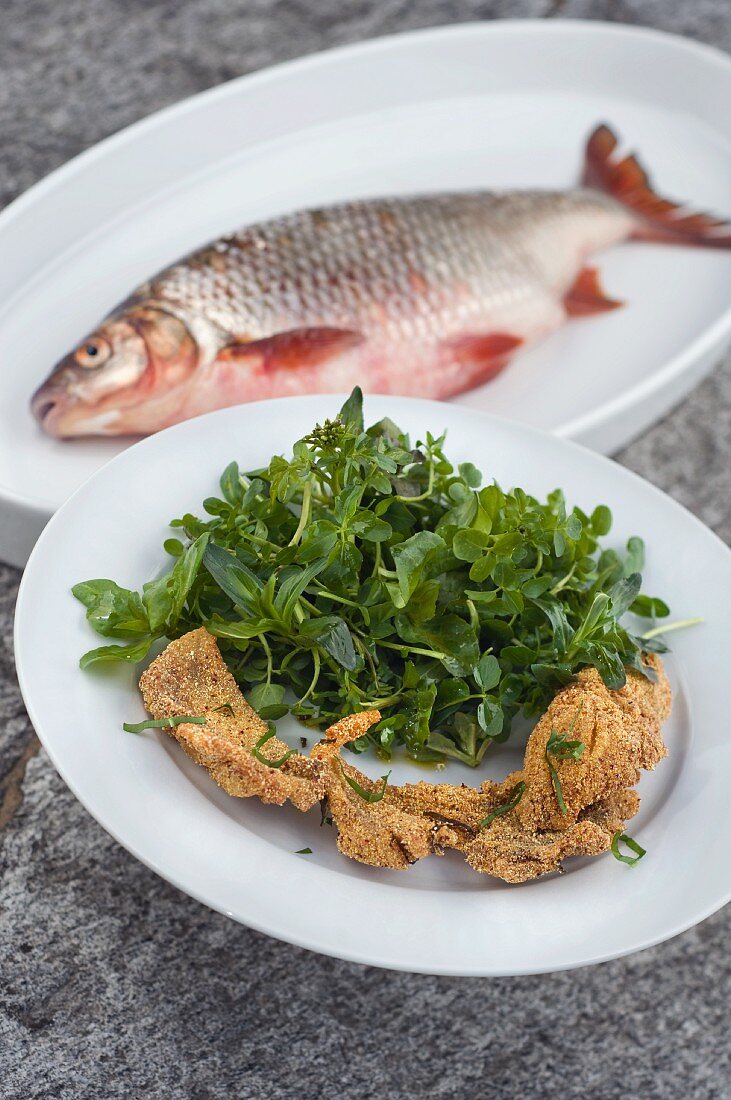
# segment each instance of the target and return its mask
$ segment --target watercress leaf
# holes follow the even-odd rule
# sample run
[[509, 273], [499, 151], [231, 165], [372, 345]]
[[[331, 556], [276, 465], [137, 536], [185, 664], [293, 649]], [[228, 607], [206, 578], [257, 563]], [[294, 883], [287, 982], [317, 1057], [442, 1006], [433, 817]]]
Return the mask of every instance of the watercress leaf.
[[612, 613], [618, 619], [629, 610], [637, 597], [641, 587], [642, 579], [640, 573], [634, 573], [629, 576], [617, 581], [610, 591]]
[[169, 585], [171, 597], [171, 608], [168, 618], [168, 622], [172, 627], [176, 625], [184, 606], [192, 585], [198, 574], [206, 547], [210, 537], [208, 532], [202, 534], [191, 543], [182, 556], [177, 559], [169, 578]]
[[345, 425], [351, 425], [359, 432], [363, 432], [364, 428], [363, 411], [363, 395], [360, 386], [355, 386], [350, 395], [343, 405], [338, 415], [338, 419]]
[[350, 525], [355, 534], [369, 542], [384, 542], [391, 538], [393, 530], [390, 524], [385, 520], [379, 518], [369, 511], [362, 510], [356, 513]]
[[204, 548], [203, 564], [224, 593], [238, 606], [250, 610], [256, 608], [264, 586], [253, 572], [230, 553], [214, 543], [211, 543]]
[[234, 507], [240, 505], [243, 498], [244, 491], [241, 484], [238, 464], [233, 460], [226, 468], [220, 478], [220, 487], [225, 501], [230, 505]]
[[[440, 583], [438, 579], [432, 578], [420, 583], [413, 592], [408, 603], [408, 616], [413, 623], [422, 623], [433, 618], [436, 612], [438, 598], [440, 594]], [[401, 590], [397, 589], [398, 595], [401, 596]], [[399, 606], [394, 599], [395, 606]]]
[[[264, 715], [260, 712], [265, 708], [280, 706], [284, 701], [285, 689], [282, 685], [271, 683], [263, 682], [256, 685], [247, 692], [247, 700], [253, 709], [263, 717], [271, 718], [271, 715]], [[284, 707], [285, 714], [288, 708]]]
[[301, 624], [299, 632], [300, 637], [309, 641], [314, 641], [342, 667], [351, 672], [357, 667], [357, 659], [351, 633], [346, 623], [340, 616], [328, 615], [307, 620]]
[[627, 543], [627, 551], [623, 567], [624, 576], [628, 576], [634, 573], [641, 573], [644, 567], [645, 561], [645, 549], [643, 540], [635, 536], [629, 539]]
[[612, 525], [612, 514], [610, 509], [604, 505], [599, 505], [592, 511], [590, 519], [590, 523], [592, 531], [595, 536], [604, 536], [609, 533]]
[[470, 688], [465, 680], [456, 678], [447, 678], [438, 682], [435, 707], [441, 712], [462, 704], [468, 699], [471, 693]]
[[474, 489], [480, 486], [482, 479], [482, 474], [472, 463], [467, 462], [459, 464], [458, 469], [460, 475], [467, 485]]
[[392, 554], [394, 561], [398, 582], [405, 605], [419, 583], [430, 558], [435, 551], [444, 547], [444, 540], [434, 532], [428, 531], [420, 531], [392, 548]]
[[483, 654], [473, 671], [474, 678], [483, 691], [489, 691], [497, 685], [501, 676], [501, 670], [500, 663], [494, 655], [489, 653]]
[[119, 662], [136, 663], [142, 660], [147, 654], [155, 639], [149, 636], [138, 641], [120, 645], [111, 645], [99, 647], [85, 653], [81, 658], [79, 664], [80, 668], [84, 670], [96, 664]]
[[617, 652], [609, 648], [596, 645], [590, 643], [585, 648], [587, 657], [600, 674], [607, 688], [611, 690], [618, 690], [626, 684], [626, 673], [623, 661]]
[[225, 620], [219, 616], [213, 616], [212, 618], [204, 622], [206, 629], [216, 637], [244, 640], [255, 638], [276, 629], [280, 626], [276, 621], [260, 617], [254, 618], [248, 621], [242, 620], [231, 621]]
[[327, 563], [326, 559], [319, 558], [309, 564], [303, 569], [293, 566], [289, 566], [282, 572], [273, 602], [275, 613], [279, 615], [284, 623], [289, 625], [298, 601], [314, 578], [324, 569]]
[[170, 583], [170, 573], [150, 582], [146, 582], [143, 586], [142, 599], [151, 632], [156, 635], [161, 632], [171, 615], [173, 604], [173, 595]]
[[452, 545], [452, 549], [456, 558], [462, 561], [475, 562], [482, 557], [483, 552], [489, 541], [488, 535], [482, 531], [474, 529], [458, 530], [454, 537]]
[[174, 538], [170, 538], [164, 541], [163, 546], [164, 550], [173, 557], [178, 558], [182, 556], [184, 552], [184, 544], [179, 540]]
[[475, 632], [471, 625], [456, 614], [443, 614], [417, 626], [411, 624], [406, 615], [400, 614], [396, 620], [398, 631], [404, 641], [413, 645], [430, 649], [452, 675], [461, 676], [471, 673], [479, 658], [479, 648]]
[[479, 703], [477, 711], [477, 717], [480, 727], [487, 737], [495, 737], [501, 733], [503, 726], [503, 712], [500, 706], [488, 699], [485, 699]]
[[667, 604], [660, 599], [643, 595], [638, 595], [635, 599], [630, 608], [631, 612], [639, 616], [647, 618], [662, 618], [666, 617], [670, 614], [670, 610]]
[[138, 593], [121, 587], [111, 580], [103, 579], [96, 579], [77, 584], [72, 589], [72, 593], [87, 609], [86, 618], [97, 633], [103, 636], [124, 639], [134, 638], [151, 630], [146, 612]]
[[318, 520], [307, 526], [300, 544], [298, 558], [303, 564], [319, 558], [328, 559], [337, 545], [338, 539], [338, 529], [330, 520]]

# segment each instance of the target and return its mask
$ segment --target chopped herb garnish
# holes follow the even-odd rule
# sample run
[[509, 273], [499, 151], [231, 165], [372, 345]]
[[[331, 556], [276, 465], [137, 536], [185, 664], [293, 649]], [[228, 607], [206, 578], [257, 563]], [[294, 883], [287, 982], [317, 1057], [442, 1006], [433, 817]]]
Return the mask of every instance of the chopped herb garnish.
[[520, 801], [526, 788], [525, 781], [520, 781], [514, 786], [510, 792], [506, 802], [494, 808], [480, 823], [480, 828], [486, 828], [498, 817], [508, 812], [516, 807]]
[[253, 756], [261, 763], [271, 768], [279, 768], [289, 759], [296, 754], [295, 750], [291, 749], [286, 752], [277, 760], [273, 760], [265, 756], [259, 751], [269, 740], [275, 736], [275, 729], [269, 729], [266, 733], [261, 736], [251, 750]]
[[308, 847], [299, 850], [297, 850], [295, 854], [312, 854], [312, 849]]
[[234, 709], [230, 703], [227, 702], [215, 708], [214, 707], [215, 712], [225, 714], [229, 716], [234, 716]]
[[569, 735], [573, 732], [581, 710], [581, 703], [566, 732], [561, 733], [555, 729], [551, 730], [545, 749], [545, 756], [560, 812], [565, 815], [567, 811], [560, 779], [550, 756], [558, 760], [565, 760], [572, 759], [578, 761], [585, 750], [584, 742], [569, 739]]
[[341, 764], [341, 769], [343, 777], [349, 786], [365, 801], [370, 804], [374, 804], [380, 802], [384, 795], [391, 772], [391, 771], [380, 777], [381, 787], [373, 791], [369, 791], [362, 786], [356, 780], [349, 776]]
[[[641, 845], [628, 835], [617, 831], [613, 836], [611, 844], [611, 849], [612, 853], [616, 859], [630, 866], [636, 865], [643, 857], [647, 852]], [[620, 842], [624, 844], [632, 851], [637, 854], [633, 856], [629, 856], [621, 852], [619, 846]]]
[[[475, 767], [493, 742], [507, 740], [515, 717], [543, 714], [557, 690], [583, 668], [594, 667], [611, 690], [624, 686], [627, 667], [653, 676], [642, 660], [644, 650], [663, 650], [667, 604], [641, 591], [644, 548], [640, 538], [631, 538], [624, 549], [606, 543], [612, 520], [608, 507], [571, 508], [560, 488], [539, 499], [521, 489], [503, 490], [468, 462], [456, 465], [447, 458], [444, 435], [413, 441], [388, 418], [365, 429], [360, 391], [356, 388], [338, 415], [300, 438], [288, 455], [274, 455], [265, 468], [242, 473], [233, 461], [221, 475], [219, 495], [203, 500], [199, 516], [187, 513], [172, 521], [176, 539], [167, 541], [169, 571], [134, 592], [106, 579], [92, 579], [73, 587], [91, 626], [106, 642], [83, 656], [82, 667], [104, 662], [139, 662], [159, 639], [174, 639], [203, 625], [217, 637], [229, 669], [256, 711], [274, 722], [287, 713], [322, 729], [368, 705], [378, 707], [383, 718], [351, 747], [357, 752], [371, 746], [388, 759], [399, 744], [414, 758], [441, 762], [450, 757]], [[645, 623], [636, 628], [623, 622], [628, 611]]]
[[150, 719], [137, 723], [124, 723], [122, 727], [124, 731], [137, 734], [149, 729], [159, 729], [172, 728], [182, 724], [191, 724], [204, 725], [206, 721], [205, 717], [197, 716], [177, 716], [154, 720]]

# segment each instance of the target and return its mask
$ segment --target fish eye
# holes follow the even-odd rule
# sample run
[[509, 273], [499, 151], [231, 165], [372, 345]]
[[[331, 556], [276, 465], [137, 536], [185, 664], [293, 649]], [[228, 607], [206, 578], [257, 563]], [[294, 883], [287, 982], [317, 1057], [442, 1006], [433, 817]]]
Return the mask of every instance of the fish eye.
[[104, 339], [100, 337], [93, 337], [88, 340], [77, 349], [74, 356], [77, 365], [85, 369], [93, 369], [102, 366], [108, 359], [111, 353], [111, 348], [108, 342]]

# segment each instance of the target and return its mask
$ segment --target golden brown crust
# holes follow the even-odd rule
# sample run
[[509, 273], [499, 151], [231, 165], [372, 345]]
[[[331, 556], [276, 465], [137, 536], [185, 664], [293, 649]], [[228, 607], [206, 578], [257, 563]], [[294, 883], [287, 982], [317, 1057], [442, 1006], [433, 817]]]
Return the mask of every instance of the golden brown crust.
[[[515, 812], [524, 828], [561, 830], [571, 824], [585, 807], [637, 783], [641, 769], [651, 770], [667, 754], [661, 735], [662, 722], [670, 712], [670, 688], [659, 658], [653, 655], [646, 661], [657, 677], [655, 683], [635, 671], [628, 671], [626, 685], [620, 691], [609, 691], [594, 668], [579, 672], [576, 680], [558, 693], [530, 736], [525, 754], [523, 773], [526, 791]], [[546, 746], [553, 729], [586, 746], [579, 760], [550, 758], [559, 779], [567, 813], [562, 815], [557, 801], [546, 756]]]
[[[247, 703], [223, 661], [214, 638], [201, 628], [170, 644], [143, 675], [140, 684], [147, 709], [157, 718], [185, 715], [204, 715], [206, 724], [182, 723], [169, 731], [229, 794], [280, 804], [288, 800], [303, 811], [324, 798], [338, 834], [337, 844], [341, 852], [367, 865], [403, 870], [424, 856], [453, 848], [462, 852], [471, 868], [515, 884], [561, 868], [562, 861], [572, 855], [594, 855], [609, 849], [613, 837], [637, 811], [640, 799], [632, 788], [642, 769], [653, 768], [666, 753], [660, 734], [661, 724], [670, 712], [671, 693], [660, 659], [647, 656], [655, 681], [629, 671], [625, 688], [609, 692], [594, 669], [586, 670], [558, 693], [528, 739], [523, 770], [509, 774], [502, 783], [486, 781], [478, 789], [464, 785], [418, 783], [384, 787], [341, 759], [340, 748], [364, 734], [381, 716], [375, 709], [348, 716], [327, 730], [308, 758], [295, 753], [277, 769], [264, 764], [251, 751], [268, 728]], [[579, 760], [552, 759], [567, 811], [561, 812], [545, 753], [552, 729], [584, 744]], [[257, 751], [274, 762], [287, 752], [286, 744], [273, 736]], [[514, 797], [523, 784], [523, 795], [512, 809], [490, 816]]]
[[[153, 661], [139, 682], [146, 708], [156, 718], [185, 715], [206, 717], [205, 726], [183, 722], [168, 731], [194, 761], [207, 768], [213, 779], [229, 794], [240, 797], [258, 796], [262, 801], [280, 805], [289, 800], [300, 810], [308, 810], [324, 796], [323, 771], [322, 765], [296, 754], [278, 768], [270, 767], [257, 759], [251, 751], [269, 728], [247, 703], [221, 656], [215, 639], [202, 627], [169, 644], [162, 654]], [[275, 761], [287, 753], [289, 746], [274, 736], [260, 750], [262, 756]]]

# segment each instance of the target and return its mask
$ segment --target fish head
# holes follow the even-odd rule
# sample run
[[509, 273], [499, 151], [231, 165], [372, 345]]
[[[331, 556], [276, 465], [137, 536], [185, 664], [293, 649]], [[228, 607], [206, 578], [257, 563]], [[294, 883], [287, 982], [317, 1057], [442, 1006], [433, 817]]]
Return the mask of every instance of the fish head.
[[178, 317], [158, 308], [138, 307], [109, 318], [59, 362], [31, 399], [32, 412], [45, 432], [57, 438], [108, 435], [142, 434], [158, 430], [174, 419], [174, 410], [180, 402], [181, 389], [198, 364], [198, 347], [187, 326]]

